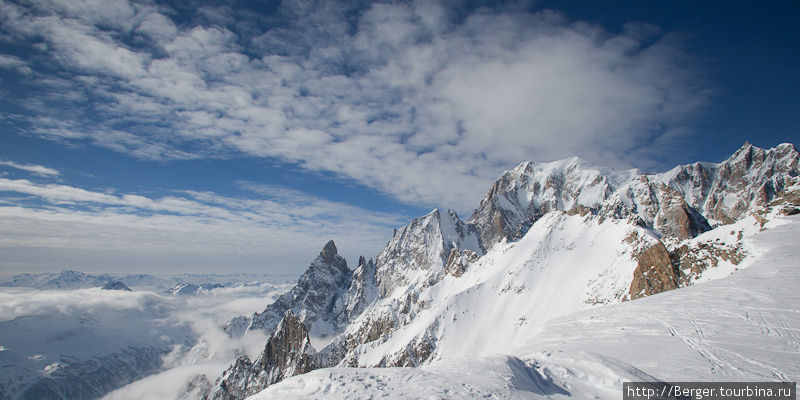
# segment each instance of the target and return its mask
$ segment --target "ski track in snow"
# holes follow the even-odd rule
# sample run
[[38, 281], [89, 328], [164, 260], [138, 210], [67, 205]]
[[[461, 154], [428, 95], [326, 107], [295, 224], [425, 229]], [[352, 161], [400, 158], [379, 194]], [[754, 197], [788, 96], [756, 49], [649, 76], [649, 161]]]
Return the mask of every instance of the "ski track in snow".
[[552, 398], [589, 399], [619, 399], [622, 381], [642, 380], [687, 381], [797, 381], [800, 376], [800, 309], [800, 266], [796, 238], [800, 237], [800, 216], [777, 219], [767, 230], [753, 235], [746, 244], [755, 250], [732, 276], [620, 304], [596, 308], [557, 318], [545, 323], [538, 335], [509, 354], [466, 358], [447, 358], [419, 368], [329, 368], [290, 378], [272, 386], [250, 398], [255, 400], [315, 398], [322, 399], [366, 399], [389, 398], [427, 399], [461, 398], [478, 399]]

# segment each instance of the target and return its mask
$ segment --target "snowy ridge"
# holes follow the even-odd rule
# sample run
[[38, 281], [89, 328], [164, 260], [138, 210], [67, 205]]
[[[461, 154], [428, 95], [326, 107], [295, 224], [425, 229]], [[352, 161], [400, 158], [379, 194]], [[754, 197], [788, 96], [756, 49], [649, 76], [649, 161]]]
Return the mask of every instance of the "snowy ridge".
[[596, 167], [576, 157], [539, 165], [526, 161], [510, 171], [505, 172], [494, 184], [468, 222], [478, 227], [481, 234], [481, 243], [484, 249], [488, 249], [502, 238], [514, 239], [520, 237], [537, 218], [552, 210], [569, 210], [579, 206], [592, 209], [598, 207], [624, 182], [630, 181], [636, 176], [637, 170], [617, 171]]
[[800, 234], [800, 217], [775, 218], [765, 232], [755, 232], [745, 240], [744, 246], [753, 255], [736, 274], [701, 285], [612, 306], [595, 308], [547, 321], [535, 338], [502, 355], [446, 359], [430, 363], [420, 368], [325, 368], [282, 381], [253, 396], [253, 400], [284, 399], [366, 399], [382, 397], [401, 398], [447, 398], [476, 399], [492, 396], [509, 399], [554, 398], [619, 399], [622, 381], [683, 381], [689, 377], [702, 381], [796, 381], [800, 376], [800, 365], [796, 362], [800, 349], [796, 331], [800, 326], [799, 299], [800, 271], [797, 267], [796, 239]]
[[[642, 175], [635, 170], [617, 171], [595, 167], [576, 158], [543, 164], [524, 163], [500, 176], [469, 220], [463, 223], [455, 213], [435, 210], [399, 229], [372, 263], [361, 260], [357, 269], [342, 284], [325, 286], [324, 303], [329, 305], [327, 340], [311, 340], [321, 367], [422, 366], [458, 358], [466, 354], [487, 356], [508, 352], [536, 338], [548, 321], [600, 305], [610, 305], [730, 275], [751, 254], [742, 241], [764, 229], [769, 220], [798, 211], [800, 188], [797, 150], [788, 143], [766, 151], [747, 144], [720, 164], [698, 163], [681, 166], [662, 174]], [[534, 373], [514, 360], [499, 361], [510, 371]], [[298, 295], [315, 291], [301, 280], [292, 292]], [[554, 389], [541, 373], [532, 385]], [[249, 373], [256, 375], [275, 366], [253, 366]], [[290, 307], [283, 307], [271, 317], [276, 323]], [[291, 309], [303, 321], [303, 309]], [[317, 322], [308, 319], [312, 333]], [[317, 315], [318, 303], [309, 308]], [[641, 373], [628, 370], [630, 377]], [[240, 399], [235, 395], [219, 398]]]

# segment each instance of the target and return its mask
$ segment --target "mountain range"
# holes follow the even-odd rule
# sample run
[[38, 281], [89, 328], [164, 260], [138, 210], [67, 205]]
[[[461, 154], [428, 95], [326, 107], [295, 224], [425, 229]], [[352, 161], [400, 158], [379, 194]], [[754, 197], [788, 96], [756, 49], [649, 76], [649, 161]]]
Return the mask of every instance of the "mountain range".
[[[435, 210], [396, 230], [387, 245], [371, 260], [363, 256], [352, 270], [330, 240], [291, 289], [259, 313], [233, 318], [224, 328], [230, 336], [265, 335], [265, 348], [255, 360], [242, 355], [219, 377], [194, 376], [191, 397], [213, 399], [244, 399], [288, 378], [322, 368], [418, 367], [465, 357], [476, 359], [510, 352], [536, 341], [547, 323], [579, 311], [623, 303], [728, 276], [757, 254], [747, 243], [773, 220], [800, 213], [800, 155], [791, 143], [764, 150], [747, 143], [721, 163], [701, 162], [679, 166], [660, 174], [645, 174], [635, 170], [616, 171], [573, 158], [547, 163], [525, 162], [498, 177], [469, 219], [464, 221], [453, 211]], [[533, 366], [513, 360], [503, 366], [524, 374], [542, 394], [567, 392], [530, 374]]]

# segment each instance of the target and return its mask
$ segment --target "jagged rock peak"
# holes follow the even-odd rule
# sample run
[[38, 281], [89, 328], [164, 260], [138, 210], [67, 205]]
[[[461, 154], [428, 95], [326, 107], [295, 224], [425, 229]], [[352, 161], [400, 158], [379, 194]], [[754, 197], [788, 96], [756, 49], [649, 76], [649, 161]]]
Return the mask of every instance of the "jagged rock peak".
[[292, 310], [297, 317], [317, 336], [331, 335], [338, 327], [334, 324], [336, 317], [333, 313], [334, 305], [341, 294], [346, 291], [350, 284], [352, 273], [343, 257], [338, 255], [336, 247], [333, 241], [329, 241], [324, 247], [319, 255], [310, 264], [304, 273], [299, 277], [295, 286], [288, 292], [283, 294], [273, 303], [268, 305], [264, 311], [255, 313], [250, 318], [244, 317], [235, 317], [223, 328], [229, 335], [240, 336], [248, 330], [263, 330], [268, 332], [275, 328], [287, 310]]
[[338, 254], [337, 248], [333, 240], [329, 240], [325, 245], [321, 251], [320, 256], [329, 264], [334, 262], [335, 258]]

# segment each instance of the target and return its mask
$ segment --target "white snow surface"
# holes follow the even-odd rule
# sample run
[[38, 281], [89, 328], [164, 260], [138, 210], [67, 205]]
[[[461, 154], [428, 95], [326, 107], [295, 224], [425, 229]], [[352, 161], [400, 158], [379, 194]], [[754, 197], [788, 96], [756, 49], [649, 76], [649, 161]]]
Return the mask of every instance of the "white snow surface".
[[[385, 339], [361, 345], [358, 350], [358, 363], [362, 366], [379, 365], [382, 357], [399, 353], [410, 343], [430, 336], [437, 342], [436, 358], [446, 358], [467, 353], [481, 355], [503, 352], [535, 335], [544, 321], [601, 303], [620, 302], [628, 290], [636, 263], [631, 257], [634, 244], [621, 243], [633, 231], [647, 238], [647, 231], [620, 220], [600, 219], [552, 211], [536, 222], [525, 236], [517, 242], [498, 244], [476, 262], [461, 277], [447, 276], [433, 286], [421, 288], [418, 300], [430, 306], [423, 309], [408, 323]], [[371, 318], [369, 309], [360, 318]], [[384, 303], [390, 304], [393, 299], [387, 298]], [[420, 290], [412, 286], [409, 290]]]
[[[392, 398], [424, 399], [457, 398], [524, 398], [619, 399], [623, 380], [697, 381], [797, 381], [800, 376], [800, 290], [800, 249], [796, 246], [800, 232], [800, 216], [772, 218], [765, 231], [745, 229], [744, 245], [750, 255], [734, 273], [719, 279], [627, 302], [566, 313], [577, 304], [565, 305], [560, 301], [539, 306], [547, 312], [540, 321], [516, 328], [520, 332], [512, 342], [496, 314], [526, 311], [522, 304], [496, 293], [498, 307], [482, 304], [467, 295], [454, 295], [445, 307], [468, 312], [456, 317], [470, 322], [446, 334], [443, 349], [435, 360], [418, 368], [328, 368], [293, 377], [269, 387], [250, 399], [343, 399]], [[534, 296], [520, 296], [535, 304], [536, 291], [561, 290], [558, 281], [531, 288]], [[515, 276], [488, 279], [474, 290], [499, 284], [518, 282]], [[582, 238], [603, 247], [603, 223], [591, 228], [599, 236]], [[513, 258], [514, 248], [506, 245], [507, 253], [499, 249], [495, 262], [504, 257]], [[486, 341], [505, 345], [479, 346], [481, 334]], [[470, 272], [478, 275], [480, 267], [473, 266]], [[447, 290], [458, 291], [452, 282]], [[466, 273], [462, 278], [478, 279]], [[527, 235], [517, 245], [524, 246]], [[719, 229], [713, 234], [723, 236]]]

